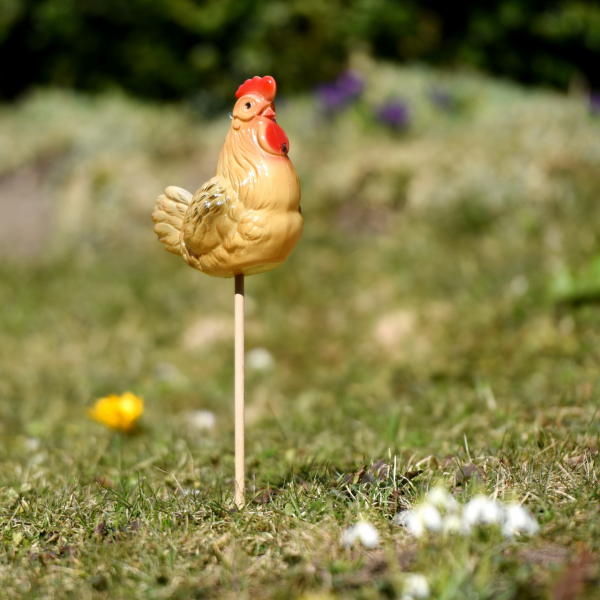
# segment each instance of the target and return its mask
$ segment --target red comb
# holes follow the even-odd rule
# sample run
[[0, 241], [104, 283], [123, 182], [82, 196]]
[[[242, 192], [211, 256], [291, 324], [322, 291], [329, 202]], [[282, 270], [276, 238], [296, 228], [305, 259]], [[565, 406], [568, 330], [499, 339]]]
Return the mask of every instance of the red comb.
[[238, 89], [236, 93], [236, 98], [238, 99], [248, 93], [254, 92], [263, 96], [266, 100], [271, 101], [275, 98], [277, 85], [273, 77], [269, 76], [262, 77], [256, 76], [251, 79], [246, 80]]

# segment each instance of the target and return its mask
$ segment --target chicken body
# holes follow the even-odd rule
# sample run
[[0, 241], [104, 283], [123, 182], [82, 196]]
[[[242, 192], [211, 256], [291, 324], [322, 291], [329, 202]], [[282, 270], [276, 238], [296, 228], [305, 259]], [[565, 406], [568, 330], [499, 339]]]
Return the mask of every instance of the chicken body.
[[297, 175], [288, 156], [289, 142], [285, 133], [275, 121], [275, 108], [273, 102], [276, 88], [274, 79], [268, 76], [247, 81], [238, 91], [238, 98], [232, 114], [232, 122], [217, 163], [216, 174], [193, 195], [181, 188], [170, 187], [158, 198], [156, 211], [152, 215], [156, 224], [154, 229], [168, 251], [182, 255], [189, 265], [209, 275], [220, 277], [232, 277], [239, 274], [252, 275], [276, 268], [287, 259], [301, 236], [303, 221], [300, 211], [300, 187]]

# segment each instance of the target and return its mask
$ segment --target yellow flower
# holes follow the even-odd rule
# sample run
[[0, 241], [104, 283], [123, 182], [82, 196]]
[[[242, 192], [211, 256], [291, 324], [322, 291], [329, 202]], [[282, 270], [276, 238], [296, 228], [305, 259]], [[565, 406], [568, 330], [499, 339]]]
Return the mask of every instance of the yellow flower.
[[144, 402], [142, 398], [137, 396], [130, 392], [126, 392], [120, 396], [114, 394], [97, 400], [93, 407], [88, 410], [88, 416], [94, 420], [105, 425], [111, 429], [127, 433], [131, 432], [135, 427], [136, 420], [142, 415], [144, 408]]

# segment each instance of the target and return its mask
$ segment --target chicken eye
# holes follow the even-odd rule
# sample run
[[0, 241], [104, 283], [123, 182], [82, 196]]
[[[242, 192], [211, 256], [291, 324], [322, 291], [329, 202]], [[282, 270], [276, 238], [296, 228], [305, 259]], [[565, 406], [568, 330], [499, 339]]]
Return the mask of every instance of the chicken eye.
[[250, 109], [252, 105], [251, 102], [247, 102], [246, 104], [245, 102], [245, 107], [246, 109]]

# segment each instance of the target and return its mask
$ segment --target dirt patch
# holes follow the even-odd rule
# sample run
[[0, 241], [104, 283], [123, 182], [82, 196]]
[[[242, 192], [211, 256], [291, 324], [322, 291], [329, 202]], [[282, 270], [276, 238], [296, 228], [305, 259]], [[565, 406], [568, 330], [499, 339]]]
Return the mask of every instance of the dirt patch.
[[52, 198], [46, 183], [46, 177], [50, 164], [27, 165], [0, 178], [0, 210], [2, 217], [0, 221], [0, 254], [7, 256], [30, 259], [39, 255], [45, 248], [51, 236], [54, 212]]
[[518, 553], [519, 558], [523, 561], [540, 565], [545, 566], [552, 564], [561, 564], [567, 562], [570, 556], [570, 552], [568, 548], [554, 544], [546, 544], [545, 546], [535, 549], [524, 549]]

